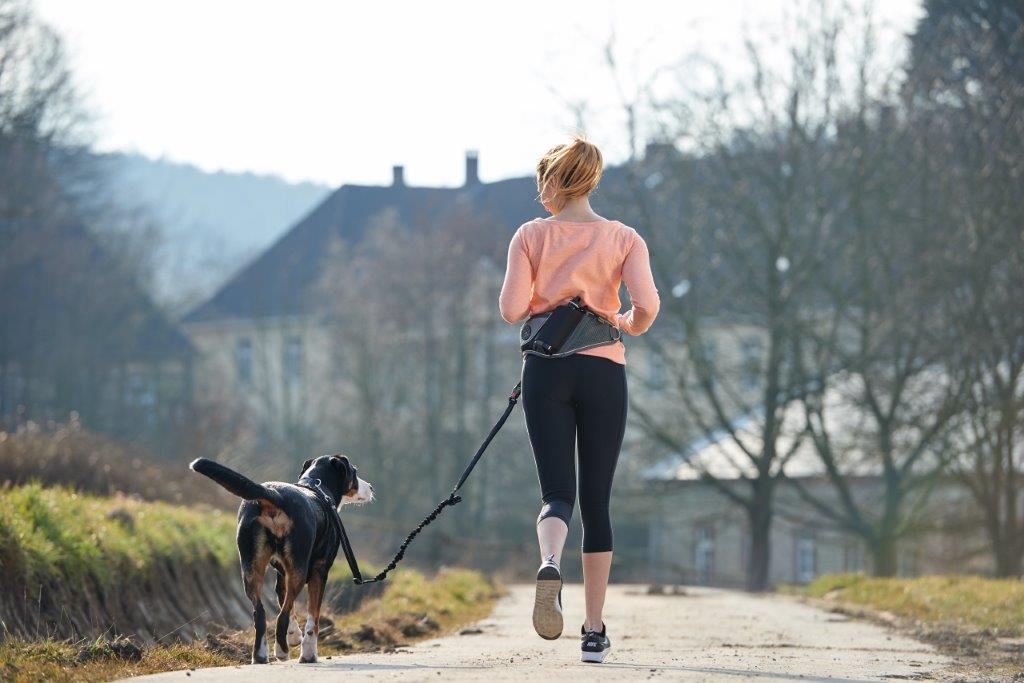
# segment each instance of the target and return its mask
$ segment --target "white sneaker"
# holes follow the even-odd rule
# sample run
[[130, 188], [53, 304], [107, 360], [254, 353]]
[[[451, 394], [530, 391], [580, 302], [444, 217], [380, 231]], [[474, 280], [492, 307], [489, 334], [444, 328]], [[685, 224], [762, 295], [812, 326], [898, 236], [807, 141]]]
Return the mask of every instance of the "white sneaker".
[[536, 584], [535, 602], [533, 614], [533, 624], [537, 633], [544, 639], [553, 640], [559, 638], [563, 630], [563, 620], [561, 600], [562, 579], [558, 565], [554, 561], [554, 555], [549, 555], [538, 570]]

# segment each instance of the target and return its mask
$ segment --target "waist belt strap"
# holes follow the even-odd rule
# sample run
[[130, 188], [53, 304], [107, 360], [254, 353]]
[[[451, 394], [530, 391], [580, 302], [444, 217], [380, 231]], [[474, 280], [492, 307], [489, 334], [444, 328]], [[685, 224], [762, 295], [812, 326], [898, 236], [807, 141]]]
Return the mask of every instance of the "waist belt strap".
[[583, 314], [563, 342], [556, 348], [551, 348], [547, 343], [540, 343], [543, 336], [541, 332], [553, 312], [536, 315], [528, 319], [521, 328], [521, 350], [526, 354], [557, 358], [567, 356], [583, 350], [616, 343], [621, 340], [621, 331], [611, 323], [589, 310], [583, 308]]

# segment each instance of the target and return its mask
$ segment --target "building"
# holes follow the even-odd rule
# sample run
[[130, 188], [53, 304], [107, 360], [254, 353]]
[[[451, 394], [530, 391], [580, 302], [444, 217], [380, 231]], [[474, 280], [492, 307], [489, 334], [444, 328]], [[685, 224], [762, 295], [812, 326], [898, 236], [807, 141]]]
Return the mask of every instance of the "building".
[[235, 402], [262, 431], [265, 438], [286, 440], [300, 449], [331, 441], [310, 435], [324, 415], [334, 415], [344, 407], [339, 399], [342, 389], [335, 356], [343, 331], [325, 324], [325, 276], [342, 277], [327, 270], [338, 265], [331, 255], [338, 246], [354, 247], [386, 221], [412, 231], [446, 220], [460, 210], [479, 218], [481, 230], [498, 231], [505, 241], [520, 224], [544, 212], [535, 200], [536, 190], [532, 178], [522, 177], [484, 184], [478, 176], [478, 154], [469, 151], [465, 158], [465, 180], [458, 187], [417, 187], [406, 184], [403, 166], [394, 166], [390, 186], [343, 185], [312, 210], [274, 244], [183, 319], [183, 327], [201, 354], [203, 368], [197, 388], [200, 396], [223, 404]]
[[[694, 441], [686, 452], [672, 454], [644, 471], [647, 562], [654, 581], [738, 587], [744, 586], [750, 537], [745, 510], [718, 491], [706, 476], [745, 493], [744, 479], [755, 476], [753, 465], [733, 438], [721, 432]], [[837, 494], [814, 447], [804, 431], [802, 411], [788, 409], [780, 429], [779, 452], [790, 454], [781, 469], [786, 475], [776, 486], [769, 575], [771, 584], [805, 584], [821, 574], [870, 571], [871, 558], [861, 538], [836, 526], [798, 490], [838, 508]], [[986, 571], [988, 560], [982, 533], [965, 533], [965, 529], [978, 532], [975, 507], [968, 492], [956, 482], [947, 478], [939, 480], [926, 504], [913, 515], [915, 529], [898, 543], [898, 570], [900, 575]], [[880, 509], [884, 489], [880, 460], [858, 449], [861, 414], [848, 403], [852, 382], [840, 376], [823, 398], [828, 432], [836, 448], [850, 447], [841, 465], [854, 500], [869, 511], [877, 500]], [[752, 452], [760, 448], [760, 424], [756, 414], [737, 419], [732, 426], [740, 440]]]

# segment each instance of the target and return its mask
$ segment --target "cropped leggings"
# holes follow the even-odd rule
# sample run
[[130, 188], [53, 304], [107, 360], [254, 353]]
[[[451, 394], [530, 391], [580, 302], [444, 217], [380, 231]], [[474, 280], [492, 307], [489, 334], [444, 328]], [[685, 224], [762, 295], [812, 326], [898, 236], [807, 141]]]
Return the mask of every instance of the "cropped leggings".
[[612, 482], [624, 434], [627, 406], [627, 390], [624, 366], [607, 359], [588, 355], [576, 354], [561, 358], [549, 358], [527, 355], [524, 362], [522, 384], [525, 416], [536, 463], [543, 505], [538, 521], [554, 516], [569, 524], [577, 492], [576, 451], [578, 446], [578, 488], [583, 530], [582, 548], [585, 553], [611, 551], [613, 546], [609, 504]]

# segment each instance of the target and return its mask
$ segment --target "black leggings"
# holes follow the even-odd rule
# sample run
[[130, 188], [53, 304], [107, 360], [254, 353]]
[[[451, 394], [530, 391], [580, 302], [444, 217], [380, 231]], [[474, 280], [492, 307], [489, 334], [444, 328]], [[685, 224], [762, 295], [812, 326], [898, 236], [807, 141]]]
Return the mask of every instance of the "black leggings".
[[576, 495], [575, 449], [578, 441], [579, 459], [579, 494], [583, 531], [583, 553], [612, 551], [612, 533], [609, 506], [612, 481], [625, 430], [627, 403], [627, 390], [624, 366], [604, 358], [575, 354], [557, 359], [526, 355], [523, 371], [523, 404], [529, 434], [535, 457], [544, 505], [537, 522], [554, 515], [569, 524]]

